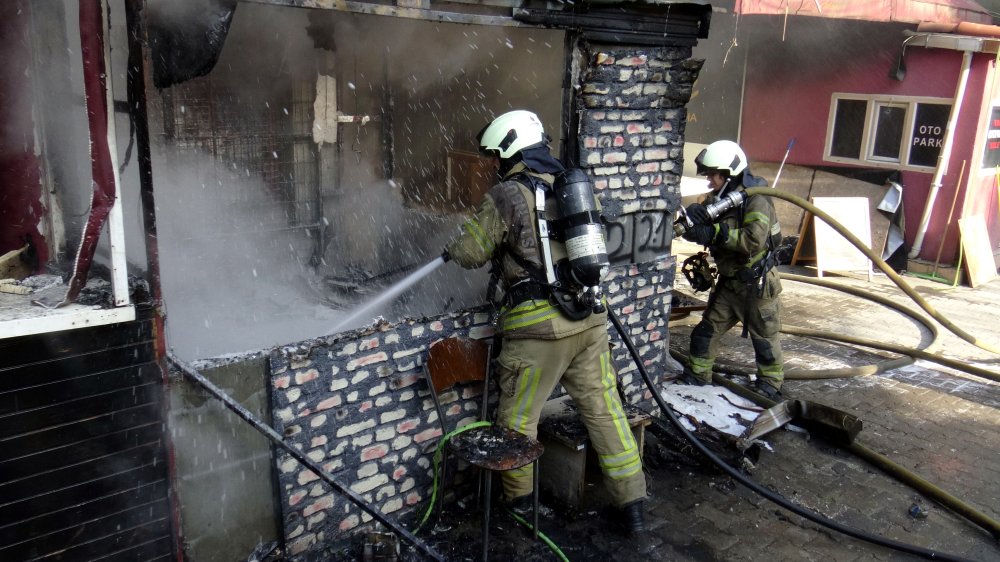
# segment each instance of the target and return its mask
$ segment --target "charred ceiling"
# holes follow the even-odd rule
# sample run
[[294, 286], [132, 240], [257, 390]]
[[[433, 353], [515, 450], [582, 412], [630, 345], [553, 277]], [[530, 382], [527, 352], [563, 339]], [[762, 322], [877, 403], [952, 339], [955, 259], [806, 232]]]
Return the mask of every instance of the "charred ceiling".
[[[694, 46], [699, 38], [707, 38], [711, 16], [711, 6], [695, 2], [643, 3], [639, 2], [565, 3], [560, 9], [534, 2], [497, 2], [489, 4], [454, 2], [432, 4], [429, 0], [391, 3], [375, 2], [346, 2], [342, 0], [249, 0], [254, 3], [354, 12], [405, 18], [499, 26], [539, 26], [578, 32], [588, 40], [613, 44], [673, 46]], [[148, 28], [154, 86], [165, 88], [209, 73], [219, 59], [239, 0], [194, 0], [178, 3], [167, 0], [150, 0], [148, 7]], [[322, 34], [311, 28], [310, 33], [319, 48], [324, 48]]]
[[515, 8], [513, 14], [514, 19], [521, 22], [568, 30], [576, 30], [586, 39], [602, 43], [661, 46], [694, 46], [699, 38], [708, 38], [711, 14], [711, 6], [687, 4], [652, 5], [631, 3], [627, 4], [612, 4], [569, 6], [563, 11], [529, 8]]

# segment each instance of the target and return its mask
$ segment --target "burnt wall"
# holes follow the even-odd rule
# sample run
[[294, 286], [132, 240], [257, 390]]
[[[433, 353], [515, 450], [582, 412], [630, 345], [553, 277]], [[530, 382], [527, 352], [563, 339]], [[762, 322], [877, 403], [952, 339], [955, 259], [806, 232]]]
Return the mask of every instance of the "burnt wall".
[[[271, 351], [273, 418], [278, 432], [370, 503], [412, 529], [429, 501], [433, 478], [432, 455], [441, 427], [424, 379], [423, 366], [431, 343], [452, 336], [487, 338], [494, 333], [486, 311], [473, 310], [430, 318], [382, 324], [368, 329]], [[686, 102], [701, 64], [688, 61], [690, 48], [627, 48], [587, 46], [575, 54], [582, 62], [573, 114], [579, 115], [578, 159], [595, 181], [595, 189], [612, 221], [608, 229], [609, 252], [614, 266], [605, 283], [609, 303], [626, 327], [652, 377], [661, 380], [668, 360], [667, 325], [676, 261], [670, 254], [670, 219], [678, 204]], [[338, 541], [356, 533], [371, 519], [287, 455], [279, 455], [276, 460], [285, 537], [293, 560], [315, 560], [330, 556]], [[628, 401], [650, 411], [655, 406], [618, 334], [609, 326], [615, 348], [613, 355]], [[445, 407], [449, 428], [457, 421], [475, 419], [479, 397], [475, 391], [452, 395]]]
[[0, 340], [0, 560], [58, 559], [63, 560], [162, 560], [175, 556], [168, 470], [169, 454], [164, 428], [164, 381], [154, 355], [154, 332], [152, 307], [140, 306], [135, 322]]

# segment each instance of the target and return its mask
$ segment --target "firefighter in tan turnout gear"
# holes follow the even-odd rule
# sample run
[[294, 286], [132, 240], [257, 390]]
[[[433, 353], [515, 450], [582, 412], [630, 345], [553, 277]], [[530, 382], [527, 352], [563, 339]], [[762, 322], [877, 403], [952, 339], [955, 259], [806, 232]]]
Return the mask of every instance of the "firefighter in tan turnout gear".
[[[534, 113], [518, 109], [497, 117], [478, 134], [480, 152], [497, 159], [499, 183], [491, 188], [471, 219], [463, 225], [461, 234], [448, 245], [444, 255], [468, 270], [491, 262], [504, 292], [497, 323], [503, 343], [495, 366], [500, 390], [497, 422], [535, 438], [542, 407], [560, 382], [579, 409], [598, 457], [607, 487], [624, 516], [626, 530], [632, 535], [644, 530], [642, 503], [647, 494], [640, 455], [619, 397], [615, 372], [611, 363], [606, 310], [600, 297], [575, 298], [563, 289], [573, 284], [551, 281], [568, 277], [567, 245], [558, 240], [560, 202], [553, 195], [553, 185], [564, 185], [570, 171], [585, 176], [581, 170], [568, 170], [551, 155], [542, 124]], [[515, 509], [530, 505], [533, 472], [527, 467], [503, 473], [504, 500]], [[603, 234], [598, 225], [590, 224], [582, 228], [596, 228], [597, 244], [603, 249]], [[536, 213], [536, 201], [545, 201], [542, 223]], [[591, 204], [597, 203], [585, 179]], [[601, 276], [607, 271], [605, 254]]]
[[709, 296], [707, 308], [700, 323], [692, 330], [690, 342], [690, 359], [682, 377], [686, 383], [700, 385], [710, 383], [720, 337], [738, 322], [743, 324], [742, 338], [749, 334], [754, 349], [757, 368], [756, 389], [762, 394], [773, 399], [779, 396], [784, 377], [782, 352], [778, 336], [780, 328], [780, 303], [778, 296], [782, 289], [775, 265], [774, 252], [780, 241], [780, 227], [770, 198], [763, 195], [753, 195], [737, 206], [725, 212], [714, 222], [705, 207], [733, 192], [766, 185], [766, 180], [750, 175], [746, 155], [735, 142], [723, 140], [710, 144], [695, 158], [698, 174], [707, 176], [712, 190], [704, 202], [690, 205], [685, 211], [694, 225], [683, 234], [685, 239], [708, 247], [714, 259], [719, 276]]

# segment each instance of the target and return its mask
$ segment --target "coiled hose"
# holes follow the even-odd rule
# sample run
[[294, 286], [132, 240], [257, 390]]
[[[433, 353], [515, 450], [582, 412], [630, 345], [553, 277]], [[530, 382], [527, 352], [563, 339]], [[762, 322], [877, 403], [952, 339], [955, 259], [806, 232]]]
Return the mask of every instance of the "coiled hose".
[[935, 309], [896, 273], [892, 268], [847, 229], [835, 220], [826, 212], [800, 197], [766, 187], [746, 189], [747, 197], [759, 194], [785, 200], [807, 210], [815, 216], [820, 218], [848, 240], [871, 260], [887, 277], [929, 315], [947, 329], [960, 338], [980, 348], [1000, 355], [1000, 347], [978, 339], [953, 323]]

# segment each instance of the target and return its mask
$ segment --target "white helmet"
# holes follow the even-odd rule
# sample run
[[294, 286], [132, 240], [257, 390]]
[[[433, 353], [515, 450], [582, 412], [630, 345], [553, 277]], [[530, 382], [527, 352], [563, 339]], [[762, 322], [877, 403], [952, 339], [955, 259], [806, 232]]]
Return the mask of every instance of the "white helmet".
[[506, 113], [496, 118], [477, 135], [480, 151], [485, 154], [498, 156], [502, 159], [508, 159], [524, 149], [547, 141], [542, 124], [535, 113], [524, 110], [515, 110]]
[[715, 170], [725, 172], [731, 177], [737, 176], [747, 168], [747, 159], [744, 152], [737, 143], [727, 140], [721, 140], [712, 143], [702, 150], [695, 159], [698, 175], [706, 175], [708, 171]]

